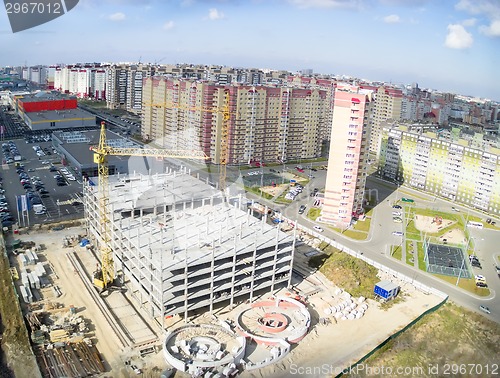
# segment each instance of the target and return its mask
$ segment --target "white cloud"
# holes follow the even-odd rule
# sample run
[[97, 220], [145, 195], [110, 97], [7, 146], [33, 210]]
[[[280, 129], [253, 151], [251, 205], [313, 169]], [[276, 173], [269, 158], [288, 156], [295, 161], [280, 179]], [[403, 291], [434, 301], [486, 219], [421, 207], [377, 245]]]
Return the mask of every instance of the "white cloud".
[[469, 18], [471, 19], [467, 19], [462, 22], [462, 25], [464, 26], [471, 27], [469, 26], [474, 26], [476, 24], [477, 20], [476, 18]]
[[472, 14], [483, 14], [489, 15], [493, 17], [497, 17], [500, 16], [500, 2], [497, 0], [461, 0], [455, 5], [455, 9], [465, 11]]
[[460, 0], [455, 6], [456, 9], [475, 15], [481, 15], [489, 19], [489, 25], [482, 25], [479, 27], [479, 31], [484, 34], [488, 36], [495, 37], [500, 37], [500, 1], [496, 0]]
[[219, 11], [215, 8], [210, 8], [209, 11], [208, 18], [211, 20], [215, 20], [222, 19], [225, 17], [223, 13]]
[[401, 21], [399, 16], [394, 14], [390, 15], [389, 15], [383, 18], [383, 20], [385, 23], [389, 23], [391, 24], [396, 23], [400, 23]]
[[481, 26], [479, 30], [484, 34], [488, 36], [496, 37], [500, 37], [500, 19], [496, 19], [498, 20], [493, 20], [489, 26]]
[[446, 47], [454, 49], [464, 49], [469, 48], [473, 45], [473, 40], [472, 35], [468, 32], [466, 30], [462, 25], [458, 24], [449, 24], [448, 27], [448, 33], [446, 37], [445, 44]]
[[163, 25], [163, 29], [166, 30], [171, 30], [175, 25], [173, 21], [171, 20], [167, 22]]
[[126, 18], [125, 14], [121, 12], [117, 12], [117, 13], [112, 14], [107, 18], [112, 21], [122, 21], [126, 19]]
[[364, 7], [364, 0], [287, 0], [291, 3], [301, 8], [343, 8], [360, 9]]

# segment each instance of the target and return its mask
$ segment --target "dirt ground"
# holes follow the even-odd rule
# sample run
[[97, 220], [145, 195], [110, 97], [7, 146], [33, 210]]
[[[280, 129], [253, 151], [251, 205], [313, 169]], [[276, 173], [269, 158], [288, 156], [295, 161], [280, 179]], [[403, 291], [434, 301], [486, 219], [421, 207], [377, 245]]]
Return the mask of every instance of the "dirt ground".
[[[341, 369], [356, 361], [393, 333], [402, 328], [431, 306], [439, 303], [439, 298], [419, 292], [410, 287], [402, 287], [402, 294], [406, 299], [400, 303], [396, 303], [388, 310], [382, 310], [377, 302], [369, 301], [369, 307], [363, 318], [354, 320], [336, 321], [332, 318], [332, 323], [328, 325], [319, 325], [317, 319], [323, 315], [321, 304], [325, 296], [333, 295], [335, 288], [323, 279], [318, 280], [326, 287], [322, 293], [316, 294], [320, 299], [312, 297], [310, 309], [313, 319], [311, 331], [299, 344], [295, 346], [287, 357], [278, 363], [262, 369], [244, 372], [241, 377], [259, 377], [274, 378], [289, 377], [298, 366], [307, 367], [328, 366], [332, 374], [312, 376], [331, 376]], [[77, 308], [78, 314], [90, 320], [95, 334], [96, 346], [106, 362], [105, 366], [110, 370], [103, 376], [110, 377], [133, 377], [133, 372], [124, 365], [124, 360], [136, 357], [131, 350], [120, 350], [120, 344], [115, 335], [110, 330], [106, 320], [99, 310], [70, 264], [65, 254], [75, 248], [77, 253], [87, 253], [84, 248], [77, 247], [63, 248], [62, 239], [75, 235], [85, 235], [83, 227], [73, 227], [57, 231], [32, 232], [21, 234], [18, 238], [47, 246], [42, 255], [46, 257], [58, 278], [56, 283], [64, 294], [56, 300], [66, 306], [73, 305]], [[160, 353], [150, 356], [148, 361], [142, 361], [142, 367], [157, 367], [156, 373], [166, 366]]]
[[[300, 343], [295, 346], [287, 357], [278, 363], [256, 371], [249, 371], [243, 372], [242, 377], [283, 378], [292, 376], [323, 377], [330, 377], [338, 375], [342, 370], [358, 360], [391, 335], [401, 329], [429, 308], [439, 303], [441, 299], [433, 295], [426, 295], [410, 286], [401, 288], [404, 301], [395, 304], [387, 310], [381, 309], [379, 302], [368, 300], [368, 310], [361, 319], [332, 321], [330, 325], [320, 325], [316, 322], [319, 316], [324, 316], [319, 305], [311, 308], [311, 314], [315, 320], [309, 333]], [[320, 303], [328, 295], [332, 293], [329, 288], [327, 293], [323, 292], [315, 295], [319, 300], [311, 300], [312, 303]], [[305, 374], [314, 370], [316, 374]]]
[[440, 240], [447, 239], [447, 242], [454, 244], [467, 244], [467, 240], [464, 233], [461, 229], [455, 228], [450, 230], [441, 236], [440, 235]]
[[44, 244], [46, 249], [40, 252], [41, 261], [47, 262], [57, 277], [54, 281], [62, 293], [61, 297], [47, 299], [60, 303], [66, 307], [72, 305], [76, 307], [78, 315], [90, 320], [89, 329], [95, 333], [94, 342], [105, 362], [105, 367], [111, 370], [106, 374], [111, 377], [129, 377], [128, 371], [123, 371], [125, 358], [133, 356], [132, 352], [120, 350], [120, 344], [116, 336], [110, 330], [107, 322], [71, 265], [65, 254], [74, 249], [79, 253], [86, 250], [78, 246], [67, 248], [63, 248], [63, 238], [75, 235], [85, 235], [84, 227], [72, 227], [57, 231], [47, 231], [41, 232], [31, 231], [15, 237], [25, 241], [34, 241], [37, 245]]
[[432, 216], [415, 215], [415, 227], [419, 230], [423, 232], [433, 233], [437, 233], [442, 230], [452, 225], [457, 222], [450, 220], [446, 219], [442, 219], [442, 223], [436, 222]]
[[260, 189], [265, 193], [272, 195], [273, 197], [281, 193], [284, 189], [288, 187], [288, 184], [282, 184], [278, 185], [274, 186], [276, 187], [270, 186], [265, 186]]
[[286, 184], [281, 184], [274, 186], [276, 187], [270, 186], [265, 186], [261, 188], [262, 191], [273, 196], [275, 196], [281, 193], [285, 189], [289, 186], [289, 180], [293, 179], [300, 183], [306, 181], [306, 179], [302, 177], [289, 172], [284, 172], [279, 174], [284, 177], [287, 182]]

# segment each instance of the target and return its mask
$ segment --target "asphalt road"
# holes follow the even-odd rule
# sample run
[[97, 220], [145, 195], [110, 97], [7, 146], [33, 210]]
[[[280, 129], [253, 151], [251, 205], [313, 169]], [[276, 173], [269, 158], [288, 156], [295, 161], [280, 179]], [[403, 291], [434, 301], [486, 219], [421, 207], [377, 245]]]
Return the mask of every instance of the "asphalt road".
[[[394, 223], [392, 219], [392, 203], [404, 196], [408, 197], [415, 196], [417, 206], [450, 212], [452, 206], [459, 208], [464, 215], [468, 213], [486, 218], [484, 214], [464, 207], [406, 187], [398, 188], [392, 184], [371, 176], [367, 180], [367, 186], [368, 194], [377, 201], [377, 205], [374, 209], [369, 236], [366, 241], [357, 241], [325, 228], [324, 235], [386, 266], [447, 294], [451, 300], [458, 304], [483, 315], [488, 318], [500, 323], [500, 301], [497, 295], [500, 291], [500, 280], [495, 270], [495, 259], [500, 253], [497, 247], [500, 243], [500, 231], [481, 229], [471, 229], [471, 234], [476, 244], [476, 254], [482, 263], [482, 270], [473, 268], [475, 274], [485, 275], [491, 294], [487, 297], [480, 297], [454, 285], [441, 280], [421, 270], [411, 267], [404, 262], [395, 260], [389, 256], [389, 246], [402, 243], [402, 238], [392, 235], [392, 231], [403, 231], [403, 225]], [[314, 177], [303, 192], [289, 205], [275, 204], [251, 193], [246, 193], [247, 197], [265, 204], [271, 208], [280, 210], [285, 216], [291, 219], [296, 219], [298, 223], [311, 229], [316, 223], [311, 221], [304, 215], [298, 215], [298, 208], [303, 204], [310, 207], [314, 201], [309, 195], [313, 188], [324, 188], [326, 176], [326, 171], [319, 170], [312, 173]], [[200, 171], [200, 177], [210, 177], [210, 181], [217, 182], [217, 175]], [[491, 311], [490, 315], [485, 314], [479, 310], [479, 305], [486, 305]], [[265, 173], [269, 171], [269, 167], [254, 169]], [[294, 164], [287, 168], [294, 171]], [[251, 170], [242, 170], [242, 174]]]

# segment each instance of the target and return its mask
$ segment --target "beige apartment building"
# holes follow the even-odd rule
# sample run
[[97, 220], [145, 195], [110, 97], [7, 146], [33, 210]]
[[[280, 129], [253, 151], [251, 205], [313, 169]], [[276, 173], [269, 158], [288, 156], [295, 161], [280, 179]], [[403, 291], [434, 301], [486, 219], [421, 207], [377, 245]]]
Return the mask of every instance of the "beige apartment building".
[[378, 153], [380, 146], [380, 138], [382, 131], [382, 124], [389, 119], [398, 120], [401, 118], [402, 101], [403, 95], [401, 90], [399, 89], [382, 86], [376, 90], [373, 103], [370, 126], [370, 152], [374, 153]]
[[220, 85], [207, 81], [153, 77], [143, 80], [142, 136], [167, 148], [182, 149], [200, 148], [209, 156], [212, 163], [220, 164], [220, 146], [224, 130], [224, 111], [229, 111], [229, 119], [226, 124], [228, 144], [228, 164], [246, 164], [254, 162], [281, 162], [318, 157], [321, 152], [321, 136], [328, 125], [325, 105], [326, 91], [319, 89], [309, 89], [291, 88], [284, 86], [254, 86], [234, 84]]
[[369, 128], [368, 121], [372, 100], [371, 91], [363, 90], [357, 86], [339, 83], [335, 92], [330, 148], [324, 200], [321, 216], [318, 220], [345, 229], [351, 224], [352, 218], [362, 212], [368, 155]]

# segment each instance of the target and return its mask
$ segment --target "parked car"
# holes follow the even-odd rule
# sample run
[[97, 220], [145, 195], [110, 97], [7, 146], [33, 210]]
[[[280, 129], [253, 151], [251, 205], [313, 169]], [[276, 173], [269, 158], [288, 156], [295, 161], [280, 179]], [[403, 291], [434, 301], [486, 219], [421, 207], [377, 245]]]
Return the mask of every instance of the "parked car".
[[402, 206], [398, 205], [393, 205], [392, 208], [397, 209], [402, 209]]

